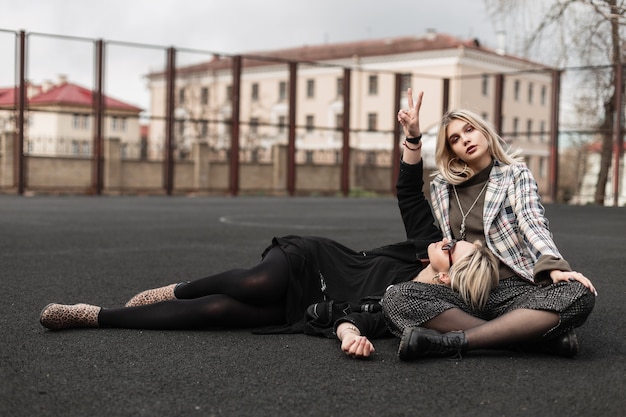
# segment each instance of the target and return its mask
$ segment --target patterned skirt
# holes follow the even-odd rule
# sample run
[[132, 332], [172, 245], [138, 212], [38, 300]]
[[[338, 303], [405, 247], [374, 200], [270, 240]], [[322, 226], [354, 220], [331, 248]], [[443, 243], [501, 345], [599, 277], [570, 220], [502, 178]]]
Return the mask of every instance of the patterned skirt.
[[458, 308], [476, 317], [486, 320], [491, 320], [513, 310], [522, 309], [547, 310], [557, 312], [560, 316], [560, 323], [544, 335], [545, 338], [551, 338], [580, 326], [585, 322], [595, 305], [595, 295], [579, 282], [561, 282], [544, 286], [539, 286], [518, 277], [514, 277], [501, 280], [498, 286], [491, 293], [484, 310], [475, 310], [462, 300], [458, 293], [445, 286], [428, 284], [410, 281], [394, 285], [388, 288], [383, 298], [383, 311], [390, 331], [397, 336], [401, 336], [405, 328], [419, 326], [451, 308]]

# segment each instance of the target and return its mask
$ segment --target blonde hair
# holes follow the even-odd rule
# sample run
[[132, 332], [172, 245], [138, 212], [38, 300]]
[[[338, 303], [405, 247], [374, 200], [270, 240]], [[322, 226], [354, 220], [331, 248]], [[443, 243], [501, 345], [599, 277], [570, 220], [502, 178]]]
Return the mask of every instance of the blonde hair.
[[492, 125], [480, 116], [468, 110], [453, 110], [446, 113], [442, 118], [439, 126], [435, 154], [436, 164], [438, 169], [438, 173], [442, 175], [447, 182], [451, 184], [458, 185], [474, 175], [475, 173], [466, 163], [453, 153], [447, 137], [447, 128], [452, 120], [462, 120], [483, 133], [489, 145], [489, 148], [492, 158], [506, 165], [524, 162], [520, 155], [520, 151], [510, 152], [504, 148], [505, 144], [503, 139], [498, 135]]
[[448, 272], [450, 280], [450, 286], [453, 290], [457, 291], [465, 302], [475, 309], [482, 310], [485, 306], [490, 294], [491, 290], [497, 286], [499, 282], [498, 260], [492, 252], [478, 240], [472, 242], [476, 248], [472, 253], [455, 262]]

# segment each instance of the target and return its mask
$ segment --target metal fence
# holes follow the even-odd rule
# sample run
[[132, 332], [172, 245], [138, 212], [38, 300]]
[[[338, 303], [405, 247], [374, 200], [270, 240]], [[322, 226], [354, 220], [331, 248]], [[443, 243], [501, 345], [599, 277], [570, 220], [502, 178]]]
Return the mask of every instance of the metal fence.
[[[393, 193], [400, 152], [398, 139], [402, 135], [395, 116], [401, 105], [403, 92], [410, 83], [411, 74], [339, 65], [281, 57], [241, 55], [115, 41], [0, 30], [0, 56], [6, 64], [0, 71], [0, 86], [13, 90], [13, 105], [3, 105], [0, 130], [15, 132], [13, 187], [21, 194], [29, 189], [29, 157], [50, 155], [66, 158], [89, 158], [91, 167], [89, 193], [100, 194], [104, 191], [104, 139], [113, 137], [121, 139], [120, 152], [123, 160], [158, 162], [162, 166], [161, 190], [168, 195], [176, 191], [176, 163], [192, 159], [193, 144], [200, 141], [209, 147], [207, 162], [224, 161], [228, 168], [227, 192], [235, 196], [241, 191], [241, 163], [268, 163], [273, 159], [272, 144], [281, 143], [287, 147], [284, 190], [289, 195], [297, 194], [297, 167], [308, 164], [338, 166], [340, 171], [338, 191], [347, 196], [357, 183], [353, 177], [364, 166], [389, 168], [387, 192]], [[606, 80], [608, 90], [615, 87], [610, 79], [611, 67], [542, 70], [552, 81], [550, 91], [526, 91], [547, 101], [549, 127], [519, 121], [504, 129], [502, 91], [510, 74], [484, 74], [471, 82], [478, 84], [488, 82], [496, 88], [491, 102], [494, 124], [504, 137], [543, 144], [550, 149], [549, 164], [536, 168], [548, 171], [548, 191], [553, 200], [567, 200], [558, 190], [571, 180], [571, 159], [566, 159], [567, 167], [562, 173], [559, 167], [559, 151], [570, 145], [578, 149], [574, 185], [562, 194], [580, 193], [589, 161], [579, 155], [597, 151], [593, 144], [611, 134], [615, 147], [607, 191], [615, 193], [615, 205], [621, 192], [623, 142], [622, 111], [616, 112], [612, 126], [603, 126], [602, 96], [597, 87], [599, 81]], [[314, 116], [296, 124], [296, 98], [310, 94], [306, 73], [312, 68], [329, 72], [337, 82], [315, 87], [329, 93], [342, 110], [330, 122]], [[251, 71], [260, 66], [275, 66], [282, 75], [269, 120], [258, 119], [254, 113], [264, 105], [252, 86], [246, 108], [242, 108], [242, 86], [245, 81], [244, 67]], [[84, 89], [75, 92], [77, 100], [87, 91], [92, 95], [70, 107], [39, 106], [27, 99], [35, 80], [42, 80], [38, 86], [43, 87], [59, 75]], [[376, 112], [363, 109], [364, 120], [350, 120], [351, 108], [362, 104], [352, 99], [363, 80], [369, 80], [371, 89], [373, 80], [390, 86], [388, 107]], [[47, 112], [67, 114], [66, 122], [84, 130], [81, 136], [60, 136], [55, 132], [39, 131], [34, 115], [44, 118]], [[433, 112], [441, 112], [449, 107], [451, 79], [442, 77], [429, 83], [442, 99]], [[615, 108], [622, 109], [622, 85], [615, 89]], [[229, 86], [221, 92], [199, 86], [212, 84]], [[358, 153], [349, 146], [356, 141], [366, 149]], [[155, 90], [161, 91], [165, 100], [156, 100]], [[213, 104], [201, 107], [194, 103]], [[219, 78], [229, 77], [225, 84]]]

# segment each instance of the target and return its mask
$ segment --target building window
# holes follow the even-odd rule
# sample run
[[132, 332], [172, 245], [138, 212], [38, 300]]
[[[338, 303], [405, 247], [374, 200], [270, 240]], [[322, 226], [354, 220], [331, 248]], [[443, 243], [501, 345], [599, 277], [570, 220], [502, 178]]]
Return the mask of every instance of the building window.
[[259, 99], [259, 85], [258, 83], [254, 83], [252, 84], [251, 99], [253, 101], [258, 101]]
[[314, 116], [312, 115], [307, 115], [306, 118], [306, 131], [309, 132], [313, 132], [314, 128]]
[[184, 135], [185, 128], [184, 123], [179, 121], [180, 122], [176, 122], [178, 133], [180, 136]]
[[519, 80], [515, 80], [514, 85], [514, 100], [517, 101], [519, 100], [520, 86], [520, 82]]
[[253, 134], [257, 134], [258, 132], [259, 119], [255, 117], [254, 117], [250, 119], [250, 133]]
[[111, 122], [111, 129], [114, 131], [126, 131], [126, 126], [127, 122], [125, 117], [123, 117], [113, 116]]
[[208, 135], [208, 121], [204, 120], [201, 123], [201, 136], [202, 138], [206, 138]]
[[541, 121], [540, 124], [540, 142], [545, 142], [545, 121]]
[[401, 85], [400, 87], [401, 91], [406, 91], [410, 86], [411, 88], [411, 74], [402, 74], [401, 77]]
[[531, 104], [532, 104], [533, 100], [533, 83], [529, 83], [528, 88], [528, 103]]
[[284, 133], [286, 128], [286, 116], [284, 115], [280, 115], [278, 118], [278, 133]]
[[77, 114], [73, 114], [72, 124], [74, 129], [88, 129], [89, 127], [89, 115]]
[[343, 113], [336, 113], [335, 116], [335, 126], [337, 131], [342, 131], [343, 129]]
[[206, 105], [208, 104], [209, 98], [209, 91], [208, 87], [202, 87], [201, 90], [201, 104]]
[[514, 117], [513, 120], [513, 136], [517, 136], [519, 128], [519, 119], [516, 117]]
[[232, 119], [225, 119], [224, 122], [224, 131], [226, 136], [229, 137], [232, 135]]
[[545, 105], [546, 103], [547, 89], [545, 85], [541, 87], [541, 105]]
[[377, 129], [377, 114], [375, 113], [368, 113], [367, 118], [368, 122], [368, 126], [367, 130], [371, 132], [376, 131]]
[[336, 87], [336, 92], [337, 96], [343, 96], [344, 88], [343, 84], [344, 80], [343, 77], [339, 77], [337, 78]]
[[179, 104], [181, 104], [181, 105], [185, 103], [185, 88], [181, 88], [179, 91]]
[[377, 95], [378, 93], [378, 76], [376, 75], [370, 75], [368, 81], [368, 91], [369, 95]]
[[308, 79], [306, 84], [307, 98], [314, 98], [315, 94], [315, 80], [313, 79]]
[[285, 81], [280, 81], [279, 84], [279, 101], [285, 101], [287, 97], [287, 85]]
[[232, 100], [232, 87], [231, 85], [227, 85], [225, 90], [226, 94], [226, 101], [229, 102]]
[[528, 119], [527, 122], [527, 139], [530, 141], [532, 138], [532, 127], [533, 123], [531, 119]]
[[488, 121], [488, 114], [485, 112], [484, 111], [481, 115], [481, 116], [484, 120]]
[[489, 76], [483, 73], [482, 78], [481, 90], [483, 96], [488, 96]]

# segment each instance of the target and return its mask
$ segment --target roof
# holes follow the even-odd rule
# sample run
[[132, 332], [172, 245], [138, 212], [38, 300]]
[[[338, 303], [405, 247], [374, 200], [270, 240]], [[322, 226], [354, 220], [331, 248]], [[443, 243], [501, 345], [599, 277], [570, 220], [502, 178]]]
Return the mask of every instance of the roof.
[[0, 106], [10, 106], [12, 107], [16, 101], [15, 99], [16, 93], [16, 88], [10, 87], [8, 88], [0, 88]]
[[[447, 34], [432, 33], [421, 36], [410, 36], [329, 44], [311, 45], [276, 50], [253, 52], [242, 55], [242, 66], [247, 67], [270, 65], [279, 62], [291, 61], [308, 62], [318, 62], [359, 57], [394, 55], [408, 53], [463, 48], [499, 55], [495, 50], [485, 47], [475, 38], [463, 40]], [[210, 61], [177, 68], [177, 73], [190, 73], [202, 71], [227, 69], [232, 66], [232, 56], [221, 56], [217, 55]], [[508, 56], [509, 59], [530, 62], [518, 57]], [[159, 76], [165, 73], [160, 71], [149, 74], [153, 76]]]
[[[44, 92], [40, 92], [36, 93], [28, 99], [29, 106], [41, 106], [52, 105], [69, 106], [92, 107], [93, 99], [93, 91], [73, 83], [68, 82], [64, 82], [53, 86]], [[104, 95], [105, 108], [115, 110], [121, 110], [140, 113], [142, 109], [135, 106]], [[0, 88], [0, 106], [15, 106], [16, 102], [16, 94], [17, 88], [10, 87], [8, 88]], [[37, 87], [37, 91], [42, 91], [40, 87]]]

